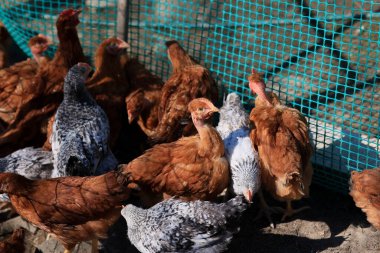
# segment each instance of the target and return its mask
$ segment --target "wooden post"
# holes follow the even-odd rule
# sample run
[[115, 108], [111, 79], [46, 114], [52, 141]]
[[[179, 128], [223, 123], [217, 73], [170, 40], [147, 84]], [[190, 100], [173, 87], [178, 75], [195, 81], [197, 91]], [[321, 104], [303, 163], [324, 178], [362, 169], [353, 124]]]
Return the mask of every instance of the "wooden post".
[[118, 0], [117, 13], [117, 37], [122, 39], [125, 41], [127, 41], [128, 37], [128, 19], [129, 5], [129, 1], [131, 0]]

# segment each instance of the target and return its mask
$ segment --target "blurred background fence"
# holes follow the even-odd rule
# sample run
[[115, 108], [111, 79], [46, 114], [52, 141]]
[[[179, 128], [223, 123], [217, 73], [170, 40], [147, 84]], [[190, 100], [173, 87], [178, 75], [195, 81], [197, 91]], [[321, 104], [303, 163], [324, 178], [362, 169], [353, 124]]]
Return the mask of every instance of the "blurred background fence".
[[249, 109], [254, 101], [247, 84], [247, 77], [253, 67], [264, 74], [268, 88], [277, 93], [283, 102], [300, 110], [307, 116], [314, 141], [315, 152], [312, 160], [316, 168], [314, 182], [339, 192], [348, 192], [349, 171], [380, 167], [380, 84], [380, 43], [379, 39], [380, 23], [380, 1], [324, 0], [242, 0], [238, 1], [204, 0], [183, 1], [177, 0], [156, 1], [140, 0], [1, 0], [0, 5], [0, 18], [22, 50], [31, 55], [26, 43], [31, 36], [42, 33], [51, 37], [55, 46], [48, 52], [53, 55], [57, 44], [55, 21], [59, 12], [68, 7], [83, 8], [78, 29], [83, 47], [87, 55], [92, 56], [97, 45], [105, 38], [125, 32], [124, 36], [131, 45], [131, 55], [138, 57], [150, 70], [166, 79], [170, 71], [164, 41], [171, 39], [178, 40], [190, 54], [211, 69], [220, 86], [223, 93], [238, 92]]

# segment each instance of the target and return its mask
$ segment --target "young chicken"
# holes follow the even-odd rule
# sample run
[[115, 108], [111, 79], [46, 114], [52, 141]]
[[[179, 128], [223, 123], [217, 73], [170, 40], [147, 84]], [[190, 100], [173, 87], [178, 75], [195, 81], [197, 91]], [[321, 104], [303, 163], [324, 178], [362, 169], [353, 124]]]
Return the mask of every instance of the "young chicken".
[[217, 102], [218, 96], [217, 84], [211, 76], [210, 71], [193, 60], [179, 44], [177, 41], [168, 41], [166, 44], [168, 48], [168, 55], [173, 67], [173, 71], [170, 77], [165, 83], [162, 89], [162, 94], [159, 109], [159, 122], [155, 130], [149, 137], [152, 143], [157, 143], [170, 142], [176, 140], [182, 136], [193, 135], [195, 132], [192, 122], [183, 125], [184, 120], [188, 120], [190, 115], [187, 110], [187, 106], [190, 101], [195, 98], [204, 97], [209, 99], [213, 102]]
[[52, 150], [54, 158], [54, 169], [51, 177], [58, 177], [72, 175], [79, 175], [84, 176], [88, 175], [101, 174], [112, 169], [117, 165], [117, 161], [110, 149], [108, 143], [110, 129], [107, 116], [101, 107], [97, 104], [88, 91], [85, 85], [86, 79], [92, 68], [86, 63], [78, 63], [69, 70], [64, 82], [64, 98], [57, 110], [53, 125], [52, 140]]
[[149, 209], [142, 209], [132, 205], [128, 205], [122, 209], [121, 214], [126, 220], [128, 228], [128, 236], [133, 245], [141, 252], [145, 253], [166, 252], [221, 252], [227, 249], [227, 245], [231, 242], [234, 233], [239, 232], [239, 219], [247, 207], [242, 196], [238, 196], [224, 203], [218, 204], [206, 201], [200, 201], [186, 202], [173, 198], [159, 203]]
[[121, 131], [123, 121], [121, 117], [125, 111], [125, 98], [127, 95], [129, 89], [129, 85], [124, 70], [125, 69], [127, 48], [129, 48], [129, 44], [122, 40], [117, 38], [108, 38], [101, 43], [97, 50], [95, 57], [95, 66], [96, 70], [92, 77], [85, 83], [89, 91], [96, 101], [103, 109], [107, 114], [110, 124], [110, 146], [114, 147]]
[[[311, 161], [312, 149], [311, 142], [309, 138], [307, 122], [305, 118], [298, 110], [281, 105], [280, 101], [274, 93], [269, 92], [265, 93], [265, 84], [258, 73], [254, 69], [252, 74], [249, 78], [249, 86], [253, 92], [258, 95], [255, 101], [255, 107], [250, 114], [250, 119], [253, 125], [250, 135], [253, 146], [258, 151], [260, 159], [261, 175], [262, 184], [263, 188], [270, 192], [273, 197], [281, 201], [286, 201], [287, 207], [281, 220], [309, 207], [304, 207], [294, 211], [291, 205], [291, 201], [300, 199], [309, 195], [309, 189], [313, 172]], [[280, 209], [268, 207], [260, 193], [263, 210], [271, 222], [270, 212]], [[270, 226], [274, 227], [272, 221]]]
[[93, 252], [97, 252], [97, 239], [106, 237], [107, 231], [112, 224], [117, 221], [120, 215], [122, 201], [128, 199], [129, 195], [126, 178], [119, 171], [112, 171], [99, 176], [79, 177], [64, 177], [52, 179], [31, 180], [19, 175], [12, 173], [0, 173], [0, 193], [7, 193], [16, 211], [26, 220], [43, 230], [54, 235], [65, 247], [65, 253], [70, 253], [77, 243], [84, 241], [93, 240]]
[[[124, 67], [125, 63], [123, 58], [126, 53], [126, 49], [130, 46], [124, 41], [117, 38], [108, 38], [101, 43], [97, 49], [94, 61], [96, 70], [90, 79], [86, 81], [86, 86], [90, 93], [95, 99], [97, 103], [106, 112], [110, 126], [110, 146], [113, 147], [118, 139], [122, 126], [121, 116], [125, 110], [125, 104], [124, 99], [127, 93], [128, 87], [128, 82], [124, 73]], [[51, 145], [50, 141], [54, 119], [52, 116], [49, 121], [47, 127], [47, 139], [43, 147], [46, 150], [51, 150]]]
[[137, 184], [141, 189], [141, 196], [142, 201], [145, 206], [151, 206], [161, 200], [162, 197], [167, 198], [171, 196], [179, 196], [183, 199], [188, 200], [202, 199], [200, 200], [212, 200], [228, 186], [229, 180], [229, 170], [228, 163], [224, 155], [224, 146], [221, 138], [216, 130], [209, 124], [205, 122], [208, 119], [218, 110], [210, 101], [204, 98], [199, 98], [191, 101], [188, 106], [194, 124], [199, 134], [189, 137], [184, 137], [174, 142], [156, 145], [137, 158], [131, 161], [129, 164], [121, 165], [124, 174], [129, 175], [129, 180], [133, 183]]
[[64, 78], [70, 67], [79, 62], [84, 62], [85, 58], [83, 52], [77, 33], [76, 27], [79, 23], [78, 15], [82, 10], [66, 9], [59, 16], [56, 23], [59, 45], [54, 57], [49, 63], [40, 68], [35, 77], [30, 79], [27, 84], [22, 85], [24, 89], [21, 101], [15, 110], [15, 114], [11, 122], [5, 132], [0, 135], [0, 156], [4, 156], [14, 151], [27, 146], [36, 146], [40, 147], [46, 139], [46, 126], [49, 119], [56, 110], [59, 104], [62, 100], [62, 91]]
[[357, 207], [361, 208], [363, 212], [365, 212], [368, 220], [376, 229], [380, 230], [380, 168], [370, 169], [361, 171], [363, 172], [351, 171], [351, 186], [350, 193]]
[[131, 91], [125, 99], [128, 116], [128, 120], [130, 124], [137, 118], [137, 123], [143, 132], [148, 136], [152, 135], [158, 124], [158, 111], [162, 93], [163, 81], [158, 77], [149, 72], [144, 66], [135, 59], [131, 59], [126, 66], [126, 71], [130, 86], [131, 86]]
[[8, 238], [0, 243], [0, 253], [22, 253], [25, 251], [24, 240], [24, 230], [21, 228], [14, 230], [13, 234]]
[[249, 118], [242, 105], [239, 96], [235, 93], [229, 93], [224, 101], [223, 106], [219, 109], [220, 117], [219, 122], [216, 128], [223, 140], [227, 159], [230, 165], [231, 174], [230, 191], [237, 195], [239, 194], [244, 195], [248, 202], [252, 202], [252, 197], [260, 189], [260, 171], [258, 153], [253, 149], [249, 134]]
[[49, 39], [41, 34], [30, 38], [28, 45], [33, 55], [33, 58], [15, 64], [7, 68], [0, 70], [0, 118], [5, 126], [13, 122], [17, 110], [22, 102], [23, 97], [30, 88], [26, 87], [33, 85], [32, 81], [40, 68], [49, 61], [47, 57], [43, 56], [44, 51], [46, 51], [51, 43]]

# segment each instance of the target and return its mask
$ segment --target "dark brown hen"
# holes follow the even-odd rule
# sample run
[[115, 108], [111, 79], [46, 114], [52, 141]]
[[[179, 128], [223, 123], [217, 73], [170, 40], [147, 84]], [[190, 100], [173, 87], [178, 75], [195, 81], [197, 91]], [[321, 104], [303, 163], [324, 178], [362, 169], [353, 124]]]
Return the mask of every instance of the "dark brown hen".
[[21, 99], [20, 105], [17, 107], [14, 119], [6, 129], [0, 136], [0, 156], [4, 156], [20, 148], [27, 146], [41, 146], [45, 140], [46, 136], [46, 126], [49, 119], [55, 111], [62, 100], [63, 80], [69, 69], [71, 67], [77, 63], [86, 61], [83, 52], [77, 33], [76, 27], [79, 23], [78, 16], [81, 10], [66, 9], [59, 16], [56, 23], [58, 38], [60, 43], [54, 57], [50, 63], [43, 66], [38, 72], [35, 77], [30, 80], [24, 95]]
[[213, 103], [217, 103], [218, 95], [217, 84], [211, 75], [210, 71], [192, 59], [184, 49], [180, 45], [177, 41], [168, 41], [166, 44], [168, 48], [168, 55], [173, 67], [173, 71], [171, 75], [164, 85], [162, 91], [162, 95], [159, 108], [159, 122], [155, 130], [149, 137], [152, 143], [159, 143], [168, 142], [176, 140], [180, 137], [195, 134], [196, 132], [192, 122], [190, 120], [190, 114], [187, 110], [187, 106], [192, 99], [202, 97], [210, 99]]
[[25, 233], [23, 229], [19, 228], [14, 231], [12, 235], [0, 243], [0, 253], [22, 253], [25, 251], [24, 240], [24, 233]]
[[125, 100], [126, 102], [128, 116], [128, 120], [130, 124], [136, 119], [138, 124], [141, 129], [147, 136], [151, 136], [158, 123], [158, 111], [162, 93], [163, 81], [158, 77], [154, 75], [150, 72], [140, 63], [135, 59], [131, 59], [126, 66], [126, 71], [129, 82], [131, 88], [129, 93]]

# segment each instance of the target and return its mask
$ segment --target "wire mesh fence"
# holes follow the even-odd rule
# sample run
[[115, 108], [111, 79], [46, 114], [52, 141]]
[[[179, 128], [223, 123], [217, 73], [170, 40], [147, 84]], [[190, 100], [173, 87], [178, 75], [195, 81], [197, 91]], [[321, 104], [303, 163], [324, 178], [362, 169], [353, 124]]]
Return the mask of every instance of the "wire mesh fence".
[[[247, 84], [247, 77], [253, 67], [264, 74], [268, 88], [274, 91], [283, 102], [300, 110], [307, 116], [314, 141], [315, 150], [313, 160], [316, 167], [314, 182], [338, 191], [347, 192], [349, 171], [380, 167], [380, 116], [380, 88], [379, 84], [380, 64], [379, 36], [380, 26], [380, 1], [322, 0], [271, 0], [241, 1], [200, 0], [184, 1], [128, 0], [126, 4], [128, 41], [131, 45], [131, 54], [139, 58], [150, 70], [166, 79], [170, 72], [164, 41], [172, 39], [179, 40], [192, 56], [210, 68], [224, 93], [234, 91], [239, 93], [248, 109], [254, 100]], [[26, 41], [38, 32], [52, 37], [56, 46], [57, 42], [54, 25], [58, 12], [67, 7], [82, 8], [81, 25], [77, 28], [86, 54], [92, 55], [97, 45], [105, 38], [117, 34], [117, 27], [122, 19], [118, 19], [118, 0], [39, 0], [3, 0], [0, 4], [0, 17], [21, 48], [29, 54]]]

